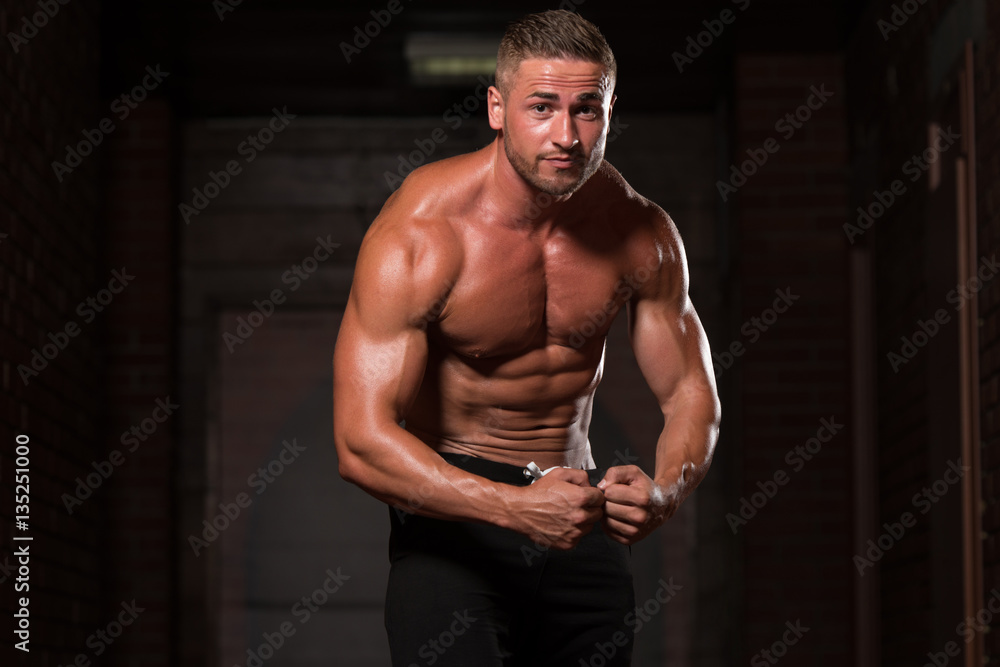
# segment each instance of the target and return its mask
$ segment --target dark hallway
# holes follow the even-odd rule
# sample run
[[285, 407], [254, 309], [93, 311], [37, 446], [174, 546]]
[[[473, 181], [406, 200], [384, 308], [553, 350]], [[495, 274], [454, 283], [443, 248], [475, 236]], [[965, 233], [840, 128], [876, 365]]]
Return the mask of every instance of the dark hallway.
[[[606, 156], [636, 190], [670, 213], [685, 243], [692, 299], [707, 333], [723, 414], [717, 452], [708, 476], [670, 521], [631, 549], [637, 611], [634, 667], [761, 665], [1000, 665], [996, 536], [1000, 530], [1000, 283], [994, 254], [1000, 241], [1000, 4], [989, 0], [721, 0], [662, 4], [581, 0], [474, 7], [459, 2], [272, 0], [175, 1], [9, 0], [0, 10], [0, 268], [3, 398], [0, 402], [0, 588], [10, 631], [3, 664], [40, 666], [388, 666], [384, 620], [389, 524], [386, 506], [341, 478], [331, 428], [332, 356], [363, 237], [389, 196], [419, 166], [481, 148], [493, 141], [485, 106], [505, 25], [529, 12], [566, 8], [597, 24], [616, 54], [619, 76]], [[609, 331], [589, 435], [598, 467], [636, 463], [651, 471], [663, 418], [632, 351], [624, 316]]]

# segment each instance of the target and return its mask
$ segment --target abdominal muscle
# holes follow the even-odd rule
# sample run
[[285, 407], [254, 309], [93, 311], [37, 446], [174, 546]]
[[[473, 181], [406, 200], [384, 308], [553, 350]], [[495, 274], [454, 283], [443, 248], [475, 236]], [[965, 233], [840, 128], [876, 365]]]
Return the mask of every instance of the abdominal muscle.
[[406, 418], [406, 429], [438, 452], [464, 454], [519, 466], [534, 462], [543, 469], [558, 465], [586, 469], [595, 467], [588, 438], [588, 433], [594, 393], [599, 382], [603, 363], [583, 363], [579, 352], [555, 344], [503, 362], [490, 358], [476, 360], [450, 355], [444, 356], [438, 364], [429, 364], [422, 386]]

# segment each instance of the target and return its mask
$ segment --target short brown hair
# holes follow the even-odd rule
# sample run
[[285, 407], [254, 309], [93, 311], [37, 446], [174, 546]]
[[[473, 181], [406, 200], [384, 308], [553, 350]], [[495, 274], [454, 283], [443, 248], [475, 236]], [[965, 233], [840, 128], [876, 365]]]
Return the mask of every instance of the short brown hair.
[[515, 72], [523, 60], [535, 57], [578, 59], [597, 63], [603, 66], [610, 78], [613, 86], [616, 79], [617, 69], [615, 58], [605, 38], [596, 26], [574, 12], [566, 10], [551, 10], [528, 15], [509, 25], [498, 49], [496, 72], [496, 84], [502, 95], [506, 95], [510, 87], [509, 76]]

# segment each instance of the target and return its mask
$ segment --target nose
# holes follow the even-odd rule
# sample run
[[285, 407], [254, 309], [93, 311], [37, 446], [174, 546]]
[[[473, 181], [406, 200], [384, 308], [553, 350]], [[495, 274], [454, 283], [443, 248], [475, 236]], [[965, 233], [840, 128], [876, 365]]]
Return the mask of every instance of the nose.
[[569, 151], [573, 149], [579, 142], [578, 132], [571, 114], [566, 112], [557, 115], [554, 121], [554, 125], [551, 137], [552, 143], [562, 150]]

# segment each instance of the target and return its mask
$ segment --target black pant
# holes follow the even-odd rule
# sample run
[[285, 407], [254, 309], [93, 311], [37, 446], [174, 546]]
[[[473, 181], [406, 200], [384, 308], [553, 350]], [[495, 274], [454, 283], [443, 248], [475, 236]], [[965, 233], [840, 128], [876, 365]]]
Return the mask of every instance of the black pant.
[[[607, 538], [598, 522], [573, 550], [545, 549], [513, 531], [489, 525], [432, 519], [390, 508], [391, 525], [390, 550], [391, 566], [385, 608], [385, 622], [394, 667], [626, 667], [630, 665], [634, 632], [627, 619], [634, 618], [634, 594], [628, 547]], [[477, 458], [445, 454], [446, 461], [463, 469], [495, 481], [524, 486], [529, 483], [518, 467]], [[593, 486], [603, 477], [603, 470], [588, 471]]]

